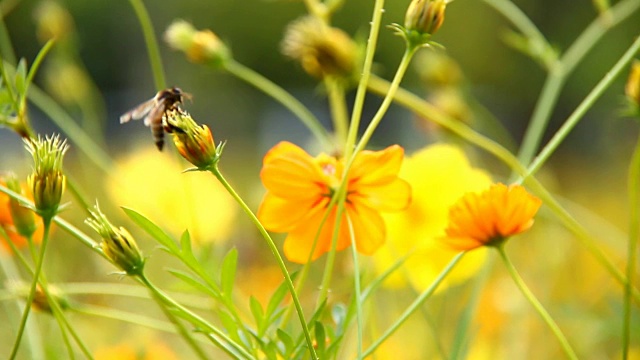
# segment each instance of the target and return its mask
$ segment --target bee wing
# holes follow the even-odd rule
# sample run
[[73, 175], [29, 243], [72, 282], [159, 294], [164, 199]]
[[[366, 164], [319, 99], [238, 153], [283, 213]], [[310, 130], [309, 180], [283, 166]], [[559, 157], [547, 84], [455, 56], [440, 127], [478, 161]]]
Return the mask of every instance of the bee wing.
[[146, 112], [146, 116], [144, 119], [144, 125], [148, 127], [156, 125], [156, 126], [161, 126], [162, 122], [162, 117], [164, 113], [164, 106], [161, 104], [156, 106], [155, 104]]
[[[141, 119], [149, 114], [153, 110], [156, 105], [156, 101], [155, 97], [139, 105], [133, 109], [124, 114], [120, 118], [120, 124], [128, 122], [133, 119], [133, 120], [137, 120]], [[146, 118], [145, 119], [145, 125], [148, 126]]]

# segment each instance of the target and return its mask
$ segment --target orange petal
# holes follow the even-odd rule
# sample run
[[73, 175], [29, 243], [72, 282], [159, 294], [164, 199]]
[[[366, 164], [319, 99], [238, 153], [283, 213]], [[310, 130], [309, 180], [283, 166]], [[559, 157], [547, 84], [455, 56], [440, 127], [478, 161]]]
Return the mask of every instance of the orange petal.
[[[325, 208], [316, 207], [304, 223], [289, 233], [284, 243], [284, 253], [288, 260], [297, 263], [306, 263], [309, 258], [310, 253], [321, 222], [324, 216]], [[315, 260], [325, 253], [330, 252], [334, 229], [336, 213], [336, 209], [334, 208], [328, 218], [321, 230], [312, 256], [311, 261]], [[341, 223], [336, 250], [339, 251], [349, 246], [349, 234], [345, 219]]]
[[394, 145], [380, 151], [363, 151], [356, 156], [349, 175], [350, 189], [353, 183], [357, 183], [357, 186], [368, 184], [378, 184], [391, 181], [397, 176], [401, 166], [404, 154], [404, 149], [398, 145]]
[[355, 193], [348, 195], [349, 201], [356, 202], [360, 202], [376, 210], [388, 212], [404, 210], [408, 207], [411, 201], [411, 187], [407, 181], [398, 178], [386, 184], [372, 185], [360, 184], [354, 189]]
[[294, 144], [287, 142], [281, 142], [269, 151], [265, 156], [263, 163], [263, 168], [260, 175], [264, 186], [275, 195], [284, 198], [289, 198], [296, 199], [314, 197], [327, 193], [322, 171], [313, 158], [303, 150]]
[[366, 206], [356, 206], [348, 205], [347, 210], [349, 218], [353, 227], [357, 250], [364, 255], [371, 255], [384, 243], [386, 236], [386, 230], [384, 221], [378, 212]]
[[472, 250], [483, 246], [484, 243], [476, 239], [469, 237], [453, 237], [448, 236], [439, 239], [443, 241], [450, 247], [455, 250], [460, 251]]
[[314, 198], [309, 201], [300, 200], [292, 201], [288, 199], [283, 199], [275, 196], [271, 193], [267, 192], [264, 197], [258, 211], [257, 216], [267, 230], [277, 232], [288, 232], [292, 230], [308, 216], [308, 212], [315, 206], [325, 207], [331, 199], [324, 197], [317, 205]]

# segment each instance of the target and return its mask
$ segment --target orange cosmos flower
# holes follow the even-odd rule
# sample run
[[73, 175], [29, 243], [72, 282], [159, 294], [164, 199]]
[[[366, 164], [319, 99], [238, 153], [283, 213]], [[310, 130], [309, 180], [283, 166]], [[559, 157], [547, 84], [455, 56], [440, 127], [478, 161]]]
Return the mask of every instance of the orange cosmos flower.
[[[310, 260], [314, 260], [330, 250], [337, 209], [333, 209], [321, 230], [321, 222], [331, 198], [340, 184], [344, 168], [344, 161], [324, 154], [312, 157], [299, 147], [289, 142], [281, 142], [271, 149], [265, 156], [261, 173], [261, 179], [267, 191], [257, 214], [265, 228], [273, 232], [288, 232], [284, 245], [285, 256], [292, 262], [305, 263], [309, 258], [316, 234], [319, 230], [319, 239]], [[363, 151], [357, 155], [348, 176], [344, 218], [341, 220], [336, 250], [342, 250], [351, 245], [349, 223], [353, 227], [357, 250], [361, 253], [367, 255], [373, 254], [385, 241], [386, 231], [384, 221], [378, 212], [398, 211], [407, 207], [410, 201], [411, 191], [409, 184], [397, 176], [403, 159], [404, 149], [395, 144], [381, 151]]]
[[541, 205], [541, 200], [528, 193], [522, 186], [516, 185], [507, 186], [503, 184], [494, 184], [487, 190], [481, 193], [467, 193], [451, 207], [449, 215], [449, 222], [444, 239], [455, 250], [471, 250], [484, 245], [495, 245], [511, 236], [528, 230], [534, 222], [533, 218]]
[[[0, 226], [8, 236], [10, 241], [14, 243], [18, 249], [27, 246], [27, 240], [20, 232], [16, 225], [19, 224], [13, 217], [11, 209], [11, 198], [6, 194], [0, 191]], [[38, 243], [41, 241], [43, 231], [42, 220], [40, 217], [33, 214], [29, 214], [30, 211], [25, 208], [21, 208], [21, 215], [34, 217], [32, 221], [35, 221], [35, 231], [32, 235], [35, 242]], [[0, 235], [0, 251], [5, 251], [10, 252], [11, 250], [10, 246], [6, 243], [7, 239]], [[21, 189], [22, 194], [28, 194], [28, 198], [32, 199], [34, 197], [27, 191], [27, 187], [22, 184]], [[0, 184], [6, 186], [4, 179], [0, 178]]]

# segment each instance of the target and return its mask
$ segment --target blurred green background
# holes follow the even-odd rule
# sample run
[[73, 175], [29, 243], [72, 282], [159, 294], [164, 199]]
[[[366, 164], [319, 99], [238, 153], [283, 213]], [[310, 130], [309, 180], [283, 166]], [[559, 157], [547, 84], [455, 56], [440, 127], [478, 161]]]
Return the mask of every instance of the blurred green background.
[[[577, 217], [610, 242], [604, 245], [619, 255], [625, 247], [623, 233], [627, 230], [626, 173], [632, 147], [638, 135], [637, 123], [620, 116], [624, 105], [624, 78], [620, 77], [589, 112], [563, 144], [540, 176], [549, 189], [572, 201], [570, 209]], [[309, 146], [310, 134], [284, 107], [262, 93], [230, 75], [187, 62], [184, 54], [172, 51], [162, 41], [161, 50], [168, 84], [178, 86], [193, 95], [193, 101], [185, 104], [195, 119], [210, 126], [217, 141], [228, 140], [222, 167], [255, 209], [262, 194], [258, 176], [263, 154], [278, 141], [287, 140]], [[142, 148], [154, 147], [149, 130], [140, 123], [119, 124], [119, 116], [156, 93], [140, 25], [128, 1], [96, 1], [70, 0], [60, 2], [73, 18], [78, 56], [101, 96], [95, 107], [108, 151], [115, 159]], [[502, 38], [512, 26], [482, 0], [456, 0], [447, 7], [446, 22], [433, 39], [446, 47], [448, 54], [459, 63], [466, 79], [468, 91], [504, 124], [517, 143], [521, 140], [547, 74], [536, 62], [506, 45]], [[323, 89], [295, 63], [280, 53], [279, 45], [287, 24], [306, 12], [302, 1], [183, 0], [179, 1], [146, 1], [158, 40], [173, 19], [185, 19], [198, 28], [210, 28], [230, 46], [236, 60], [255, 70], [283, 87], [303, 102], [329, 127], [329, 111]], [[550, 137], [619, 58], [640, 32], [640, 14], [636, 13], [601, 39], [568, 79], [554, 111], [544, 142]], [[562, 54], [597, 14], [591, 1], [515, 0], [515, 4], [525, 12]], [[26, 58], [30, 64], [42, 45], [37, 36], [34, 14], [41, 1], [27, 0], [20, 1], [2, 0], [3, 9], [15, 5], [4, 19], [17, 56]], [[372, 148], [400, 142], [409, 152], [441, 138], [421, 130], [408, 111], [393, 105], [375, 136]], [[344, 6], [334, 17], [333, 24], [361, 40], [366, 38], [374, 1], [346, 0]], [[375, 63], [375, 72], [388, 80], [392, 77], [404, 49], [403, 40], [382, 28]], [[30, 164], [17, 135], [0, 128], [0, 171], [11, 169], [23, 175], [29, 171]], [[105, 197], [102, 187], [89, 185], [103, 175], [80, 166], [81, 155], [72, 143], [69, 163], [75, 176], [86, 179], [83, 186], [89, 198]], [[554, 232], [538, 234], [542, 242], [535, 244], [536, 254], [543, 254], [560, 239], [567, 240], [558, 251], [558, 259], [578, 246], [565, 231], [554, 228]], [[408, 0], [388, 0], [385, 8], [383, 24], [402, 23]], [[86, 272], [85, 263], [75, 262], [65, 272], [87, 281], [106, 274], [105, 265]], [[485, 154], [478, 153], [473, 166], [487, 167], [500, 179], [506, 178], [510, 171]], [[33, 107], [30, 117], [38, 133], [57, 131], [49, 119]], [[426, 94], [413, 66], [402, 84], [419, 94]], [[526, 248], [514, 260], [531, 265], [532, 277], [547, 266], [530, 259]], [[372, 94], [367, 99], [364, 118], [365, 125], [376, 110], [381, 99]], [[47, 90], [47, 67], [52, 51], [36, 79], [36, 84]], [[83, 109], [66, 105], [67, 111], [81, 124]], [[619, 301], [619, 289], [610, 284], [607, 301]], [[607, 306], [593, 317], [618, 316]], [[566, 282], [582, 281], [577, 274], [564, 274]], [[67, 216], [81, 224], [84, 214], [73, 213]], [[67, 250], [57, 248], [52, 256], [64, 257]], [[249, 230], [241, 230], [238, 238], [254, 236]], [[159, 272], [165, 264], [154, 261], [153, 268]], [[618, 324], [606, 328], [618, 332]], [[603, 218], [592, 221], [594, 214]]]

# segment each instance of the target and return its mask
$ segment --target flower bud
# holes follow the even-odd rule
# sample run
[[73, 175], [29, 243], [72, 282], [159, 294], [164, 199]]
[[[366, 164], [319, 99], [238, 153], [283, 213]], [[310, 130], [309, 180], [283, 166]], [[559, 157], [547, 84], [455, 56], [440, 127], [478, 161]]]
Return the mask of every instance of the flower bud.
[[34, 170], [27, 180], [34, 197], [35, 206], [41, 216], [52, 218], [57, 212], [66, 184], [66, 178], [62, 171], [62, 164], [64, 155], [69, 148], [65, 140], [61, 141], [57, 135], [50, 137], [46, 137], [44, 140], [39, 137], [36, 139], [24, 139], [26, 147], [33, 157], [34, 161]]
[[[15, 230], [20, 235], [26, 238], [31, 238], [37, 228], [33, 211], [23, 206], [15, 198], [9, 198], [9, 209]], [[7, 178], [7, 187], [11, 190], [18, 194], [25, 195], [22, 187], [14, 174], [10, 174]]]
[[634, 60], [631, 69], [625, 88], [625, 94], [628, 99], [636, 108], [640, 108], [640, 60]]
[[405, 18], [405, 29], [410, 32], [416, 32], [422, 34], [426, 34], [433, 35], [441, 26], [444, 20], [446, 4], [446, 0], [412, 0], [407, 10]]
[[117, 228], [109, 222], [105, 215], [100, 210], [96, 203], [95, 211], [90, 211], [91, 217], [84, 221], [97, 232], [102, 238], [101, 247], [104, 253], [110, 261], [128, 275], [133, 276], [142, 274], [144, 266], [145, 260], [140, 251], [135, 240], [127, 230], [123, 227]]
[[354, 41], [344, 32], [337, 28], [330, 27], [318, 19], [310, 17], [305, 17], [294, 22], [288, 26], [281, 46], [283, 54], [300, 62], [303, 68], [309, 75], [319, 78], [327, 76], [335, 76], [349, 78], [353, 77], [357, 70], [358, 54], [358, 48]]
[[[35, 291], [32, 307], [43, 312], [52, 313], [52, 307], [43, 288], [38, 284]], [[10, 281], [6, 283], [6, 289], [18, 296], [26, 299], [29, 295], [30, 291], [30, 284], [19, 281]], [[50, 299], [58, 303], [59, 307], [64, 310], [69, 308], [69, 301], [63, 294], [59, 288], [48, 284], [47, 288]]]
[[61, 5], [54, 1], [47, 0], [40, 3], [34, 14], [37, 30], [36, 30], [38, 39], [43, 43], [51, 39], [55, 39], [58, 40], [63, 38], [73, 31], [74, 24], [71, 15]]
[[189, 60], [195, 63], [204, 64], [210, 64], [216, 67], [222, 67], [226, 61], [231, 58], [231, 53], [224, 43], [210, 30], [197, 30], [189, 23], [183, 20], [177, 20], [168, 27], [165, 33], [165, 41], [174, 49], [184, 52]]
[[166, 121], [173, 134], [173, 141], [180, 154], [188, 161], [197, 167], [198, 169], [205, 170], [218, 161], [219, 157], [211, 131], [206, 125], [199, 126], [188, 113], [180, 109], [173, 109], [165, 114]]

